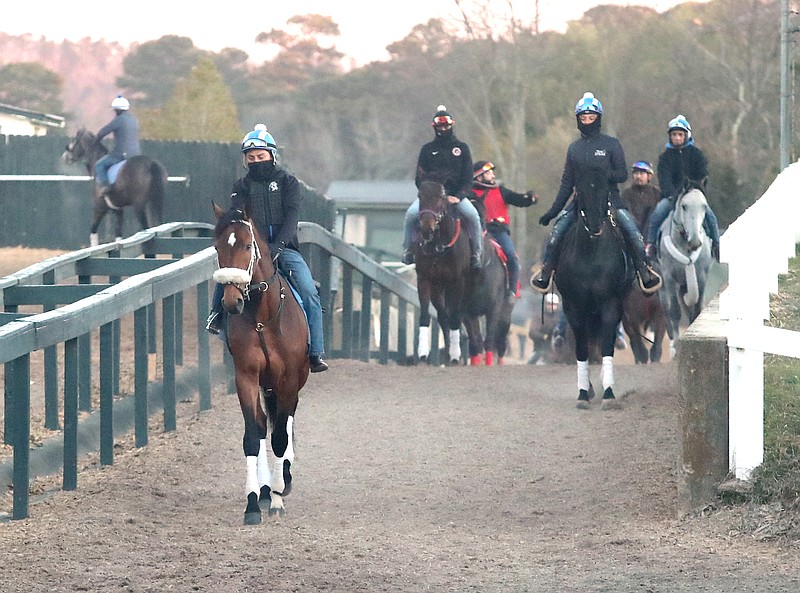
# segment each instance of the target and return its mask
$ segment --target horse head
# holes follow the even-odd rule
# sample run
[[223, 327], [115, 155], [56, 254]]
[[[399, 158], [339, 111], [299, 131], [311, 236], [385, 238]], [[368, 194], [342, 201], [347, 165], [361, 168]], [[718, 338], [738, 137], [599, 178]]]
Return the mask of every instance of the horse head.
[[93, 164], [92, 159], [95, 163], [102, 155], [107, 153], [106, 149], [97, 139], [95, 135], [84, 127], [80, 127], [75, 136], [66, 146], [61, 158], [65, 164], [71, 164], [86, 161], [88, 166]]
[[421, 239], [424, 243], [431, 242], [439, 229], [439, 226], [444, 215], [448, 204], [447, 196], [443, 185], [437, 181], [425, 180], [420, 183], [418, 194], [419, 200], [419, 234]]
[[590, 236], [599, 236], [602, 232], [605, 221], [609, 219], [610, 212], [608, 182], [608, 176], [605, 170], [593, 169], [581, 175], [575, 190], [575, 198], [578, 211], [584, 226]]
[[681, 194], [676, 201], [672, 220], [673, 224], [686, 244], [688, 250], [692, 253], [702, 246], [705, 235], [703, 224], [708, 206], [706, 197], [699, 185], [692, 185]]
[[262, 242], [258, 233], [247, 212], [233, 208], [226, 212], [213, 202], [214, 211], [217, 221], [214, 232], [214, 244], [217, 254], [219, 268], [213, 275], [214, 282], [225, 285], [223, 307], [230, 313], [242, 313], [245, 301], [250, 299], [250, 291], [254, 289], [265, 291], [275, 276], [276, 271], [271, 259], [268, 246]]

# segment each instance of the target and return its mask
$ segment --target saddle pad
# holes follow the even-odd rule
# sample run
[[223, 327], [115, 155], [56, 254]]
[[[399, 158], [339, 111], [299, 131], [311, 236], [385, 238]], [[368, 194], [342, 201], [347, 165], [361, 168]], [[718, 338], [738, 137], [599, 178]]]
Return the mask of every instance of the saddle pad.
[[108, 170], [108, 175], [110, 184], [114, 184], [117, 180], [118, 176], [126, 161], [124, 160], [111, 166]]

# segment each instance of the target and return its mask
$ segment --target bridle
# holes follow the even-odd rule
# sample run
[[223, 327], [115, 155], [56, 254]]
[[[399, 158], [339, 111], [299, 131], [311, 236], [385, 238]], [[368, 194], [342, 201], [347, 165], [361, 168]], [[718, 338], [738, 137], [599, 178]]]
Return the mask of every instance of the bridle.
[[578, 201], [578, 211], [582, 224], [590, 239], [598, 237], [602, 235], [604, 230], [603, 220], [607, 219], [614, 228], [617, 224], [612, 212], [611, 207], [610, 200], [606, 200], [606, 214], [601, 218], [601, 222], [598, 229], [594, 231], [589, 228], [587, 216], [584, 209], [581, 205], [581, 200]]
[[[261, 258], [261, 252], [255, 237], [251, 221], [243, 219], [233, 219], [229, 225], [242, 224], [249, 230], [251, 242], [250, 260], [246, 269], [234, 267], [221, 268], [214, 272], [213, 279], [220, 284], [234, 286], [241, 294], [245, 301], [249, 301], [251, 291], [262, 293], [266, 292], [277, 277], [277, 266], [273, 265], [273, 273], [271, 277], [264, 281], [252, 283], [252, 277], [256, 266]], [[281, 285], [281, 309], [283, 304], [284, 289]]]
[[[422, 209], [419, 213], [419, 219], [421, 220], [423, 215], [428, 215], [432, 216], [434, 220], [433, 227], [433, 231], [429, 239], [421, 238], [419, 245], [423, 248], [432, 243], [440, 235], [440, 225], [445, 213], [443, 209], [440, 213], [430, 209]], [[453, 238], [447, 244], [435, 243], [433, 248], [436, 253], [441, 253], [450, 248], [455, 244], [460, 234], [461, 222], [459, 218], [455, 217], [455, 230], [453, 234]]]

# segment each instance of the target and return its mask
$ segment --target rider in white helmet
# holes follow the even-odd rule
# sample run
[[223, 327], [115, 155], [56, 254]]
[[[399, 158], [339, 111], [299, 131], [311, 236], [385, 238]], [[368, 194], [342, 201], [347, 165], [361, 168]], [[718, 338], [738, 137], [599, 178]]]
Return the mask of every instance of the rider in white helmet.
[[95, 165], [95, 178], [101, 192], [105, 191], [110, 182], [107, 171], [114, 165], [130, 157], [140, 155], [141, 151], [139, 139], [139, 125], [137, 119], [131, 114], [129, 101], [119, 94], [110, 104], [115, 113], [115, 117], [98, 131], [96, 140], [100, 141], [109, 134], [113, 134], [114, 146], [110, 153], [100, 158]]

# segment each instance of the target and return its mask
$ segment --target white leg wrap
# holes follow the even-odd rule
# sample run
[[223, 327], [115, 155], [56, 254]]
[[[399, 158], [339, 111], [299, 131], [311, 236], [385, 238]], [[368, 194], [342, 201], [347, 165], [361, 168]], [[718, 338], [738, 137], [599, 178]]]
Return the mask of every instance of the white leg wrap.
[[259, 453], [257, 457], [257, 472], [259, 488], [262, 486], [270, 484], [270, 473], [267, 458], [267, 443], [266, 439], [261, 439]]
[[449, 352], [450, 360], [460, 360], [461, 356], [460, 337], [460, 330], [450, 330], [449, 335]]
[[424, 327], [420, 326], [419, 329], [418, 349], [417, 352], [419, 358], [426, 357], [430, 354], [430, 327]]
[[257, 457], [255, 456], [246, 456], [246, 467], [247, 471], [246, 486], [246, 495], [252, 492], [258, 493], [260, 492], [260, 488], [258, 480]]
[[676, 357], [676, 353], [675, 342], [673, 339], [669, 339], [669, 344], [670, 358], [674, 360]]
[[96, 233], [91, 233], [90, 236], [90, 246], [95, 246], [99, 245], [99, 235]]
[[588, 391], [590, 386], [589, 373], [589, 364], [588, 360], [586, 361], [577, 361], [577, 385], [580, 390], [584, 390]]
[[287, 421], [287, 425], [288, 443], [286, 451], [284, 455], [284, 459], [288, 459], [292, 464], [294, 461], [293, 430], [293, 424], [294, 420], [293, 416], [289, 416]]
[[604, 356], [602, 359], [602, 383], [604, 390], [614, 385], [613, 364], [613, 356]]

